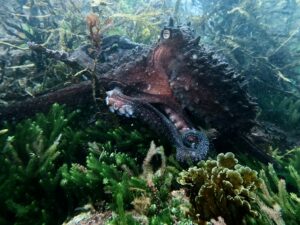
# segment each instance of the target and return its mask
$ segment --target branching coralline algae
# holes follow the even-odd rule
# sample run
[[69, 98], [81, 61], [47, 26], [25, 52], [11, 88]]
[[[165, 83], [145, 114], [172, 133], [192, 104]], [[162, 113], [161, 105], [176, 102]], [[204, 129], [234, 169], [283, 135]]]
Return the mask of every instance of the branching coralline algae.
[[218, 154], [217, 160], [213, 160], [201, 161], [198, 165], [180, 173], [178, 180], [178, 182], [186, 187], [190, 196], [190, 200], [193, 206], [191, 213], [200, 224], [220, 216], [224, 219], [227, 224], [242, 224], [243, 219], [247, 215], [255, 216], [257, 213], [251, 206], [254, 202], [254, 191], [260, 186], [261, 180], [257, 177], [257, 172], [249, 168], [239, 164], [233, 153]]

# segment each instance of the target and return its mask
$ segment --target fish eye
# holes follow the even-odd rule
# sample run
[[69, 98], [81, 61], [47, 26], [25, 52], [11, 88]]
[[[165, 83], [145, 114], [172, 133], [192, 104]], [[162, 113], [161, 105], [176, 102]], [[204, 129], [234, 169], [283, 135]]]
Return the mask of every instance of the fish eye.
[[162, 37], [163, 35], [163, 39], [169, 39], [171, 35], [171, 34], [170, 30], [166, 29], [164, 31], [163, 29]]

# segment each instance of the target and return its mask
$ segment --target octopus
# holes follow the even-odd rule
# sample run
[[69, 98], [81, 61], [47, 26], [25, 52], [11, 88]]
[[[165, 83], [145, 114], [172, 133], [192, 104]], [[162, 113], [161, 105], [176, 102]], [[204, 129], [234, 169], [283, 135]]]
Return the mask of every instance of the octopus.
[[[149, 46], [132, 42], [126, 38], [117, 35], [103, 37], [100, 48], [96, 54], [89, 45], [83, 46], [71, 53], [51, 50], [35, 43], [28, 43], [30, 48], [38, 54], [43, 54], [61, 61], [75, 68], [84, 68], [94, 71], [98, 83], [105, 92], [105, 103], [110, 111], [119, 115], [137, 119], [144, 122], [161, 136], [165, 137], [176, 149], [177, 160], [184, 162], [191, 161], [195, 162], [204, 159], [211, 146], [226, 148], [233, 147], [248, 146], [249, 151], [257, 152], [264, 160], [269, 157], [254, 144], [251, 133], [256, 124], [257, 105], [254, 100], [247, 92], [246, 87], [247, 83], [244, 77], [235, 72], [224, 59], [200, 43], [200, 37], [195, 37], [193, 29], [189, 25], [183, 26], [175, 26], [171, 18], [169, 24], [162, 29], [159, 39], [153, 46]], [[92, 88], [91, 81], [85, 81], [15, 104], [9, 108], [0, 110], [0, 116], [10, 117], [17, 117], [20, 112], [26, 114], [43, 109], [55, 102], [76, 105], [92, 100]]]

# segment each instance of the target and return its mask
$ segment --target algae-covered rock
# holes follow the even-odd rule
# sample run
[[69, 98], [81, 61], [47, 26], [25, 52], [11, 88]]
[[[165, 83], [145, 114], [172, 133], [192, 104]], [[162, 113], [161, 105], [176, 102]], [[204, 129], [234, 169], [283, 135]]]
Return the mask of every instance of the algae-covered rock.
[[192, 216], [197, 220], [199, 224], [209, 221], [213, 218], [217, 219], [220, 215], [224, 219], [227, 224], [242, 224], [245, 216], [248, 215], [254, 216], [258, 213], [250, 206], [255, 203], [254, 198], [254, 192], [260, 185], [261, 181], [257, 176], [257, 172], [249, 168], [239, 164], [233, 153], [222, 153], [217, 156], [217, 160], [213, 160], [201, 161], [198, 165], [180, 173], [178, 180], [179, 183], [185, 186], [188, 190], [193, 208], [191, 212]]
[[112, 215], [112, 212], [108, 211], [108, 212], [101, 213], [97, 212], [84, 212], [79, 214], [72, 218], [67, 222], [63, 223], [63, 225], [105, 225]]

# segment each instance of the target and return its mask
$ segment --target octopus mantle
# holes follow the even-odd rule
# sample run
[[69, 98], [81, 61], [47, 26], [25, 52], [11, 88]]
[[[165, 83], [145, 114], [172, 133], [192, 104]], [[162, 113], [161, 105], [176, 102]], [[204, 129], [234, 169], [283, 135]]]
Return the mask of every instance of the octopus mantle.
[[[200, 39], [194, 37], [193, 32], [189, 26], [181, 26], [175, 27], [171, 24], [161, 31], [161, 35], [157, 43], [152, 47], [134, 43], [125, 38], [118, 36], [111, 36], [103, 38], [100, 48], [95, 50], [92, 46], [84, 46], [71, 53], [50, 50], [40, 45], [33, 43], [29, 43], [29, 47], [35, 52], [60, 60], [75, 68], [85, 68], [95, 73], [99, 84], [106, 93], [105, 102], [108, 106], [110, 111], [117, 113], [122, 116], [137, 118], [143, 121], [159, 134], [165, 136], [176, 148], [178, 161], [198, 161], [205, 157], [209, 147], [209, 142], [206, 134], [208, 130], [214, 130], [215, 136], [214, 146], [230, 144], [234, 146], [248, 145], [253, 151], [253, 144], [250, 137], [251, 130], [255, 125], [256, 105], [245, 89], [246, 82], [243, 77], [235, 73], [222, 59], [199, 43]], [[92, 92], [91, 81], [86, 81], [81, 83], [72, 85], [25, 101], [19, 102], [5, 109], [0, 109], [0, 115], [7, 118], [12, 117], [20, 118], [33, 112], [45, 109], [55, 102], [64, 103], [70, 105], [76, 105], [92, 100]], [[95, 58], [97, 62], [94, 68]]]

